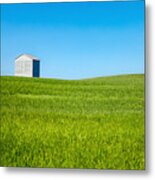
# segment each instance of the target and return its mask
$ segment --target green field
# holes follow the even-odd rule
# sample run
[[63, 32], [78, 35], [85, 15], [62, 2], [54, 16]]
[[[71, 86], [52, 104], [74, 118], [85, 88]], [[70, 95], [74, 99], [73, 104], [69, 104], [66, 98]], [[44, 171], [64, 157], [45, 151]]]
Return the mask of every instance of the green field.
[[86, 168], [109, 169], [144, 169], [144, 79], [144, 75], [128, 75], [105, 77], [81, 80], [60, 80], [54, 79], [32, 78], [10, 77], [1, 77], [1, 131], [0, 146], [1, 166], [28, 167], [43, 167], [66, 168]]

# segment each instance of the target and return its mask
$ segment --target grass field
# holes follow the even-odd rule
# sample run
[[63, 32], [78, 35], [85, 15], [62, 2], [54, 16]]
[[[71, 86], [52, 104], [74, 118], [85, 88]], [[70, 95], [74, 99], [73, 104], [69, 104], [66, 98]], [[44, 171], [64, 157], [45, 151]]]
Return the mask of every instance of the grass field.
[[0, 137], [1, 166], [28, 167], [44, 167], [67, 168], [86, 168], [109, 169], [144, 169], [144, 79], [144, 75], [125, 75], [121, 76], [115, 76], [81, 80], [63, 80], [35, 78], [5, 77], [1, 77], [1, 139]]

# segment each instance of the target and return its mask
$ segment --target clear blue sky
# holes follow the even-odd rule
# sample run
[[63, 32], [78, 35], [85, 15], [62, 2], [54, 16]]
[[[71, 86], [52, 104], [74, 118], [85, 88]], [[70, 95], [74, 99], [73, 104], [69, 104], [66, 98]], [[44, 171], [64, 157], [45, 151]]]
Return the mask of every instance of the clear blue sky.
[[41, 77], [46, 77], [68, 79], [77, 79], [101, 76], [135, 73], [144, 73], [144, 1], [130, 1], [126, 2], [94, 2], [60, 3], [23, 4], [5, 4], [1, 5], [1, 66], [1, 75], [14, 75], [14, 61], [17, 56], [23, 53], [28, 53], [40, 58], [41, 62]]

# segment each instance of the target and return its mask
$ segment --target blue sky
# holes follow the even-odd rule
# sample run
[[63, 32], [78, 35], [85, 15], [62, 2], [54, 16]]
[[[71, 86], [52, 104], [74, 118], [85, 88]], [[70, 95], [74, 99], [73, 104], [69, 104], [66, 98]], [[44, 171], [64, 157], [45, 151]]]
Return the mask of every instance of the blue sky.
[[1, 75], [14, 75], [14, 61], [17, 56], [23, 53], [31, 54], [40, 58], [41, 62], [41, 77], [69, 79], [77, 79], [101, 76], [105, 76], [121, 74], [140, 73], [144, 73], [144, 1], [130, 1], [126, 2], [88, 2], [66, 3], [51, 3], [29, 4], [1, 4]]

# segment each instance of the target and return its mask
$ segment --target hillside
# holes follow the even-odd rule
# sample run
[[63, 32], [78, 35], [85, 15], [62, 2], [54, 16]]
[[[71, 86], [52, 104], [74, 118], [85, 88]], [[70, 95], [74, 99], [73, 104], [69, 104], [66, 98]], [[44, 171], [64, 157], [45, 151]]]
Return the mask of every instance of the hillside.
[[117, 169], [144, 169], [144, 75], [124, 75], [122, 76], [100, 77], [99, 78], [80, 80], [65, 80], [34, 78], [12, 77], [1, 77], [1, 143], [1, 166], [40, 167], [78, 168]]

